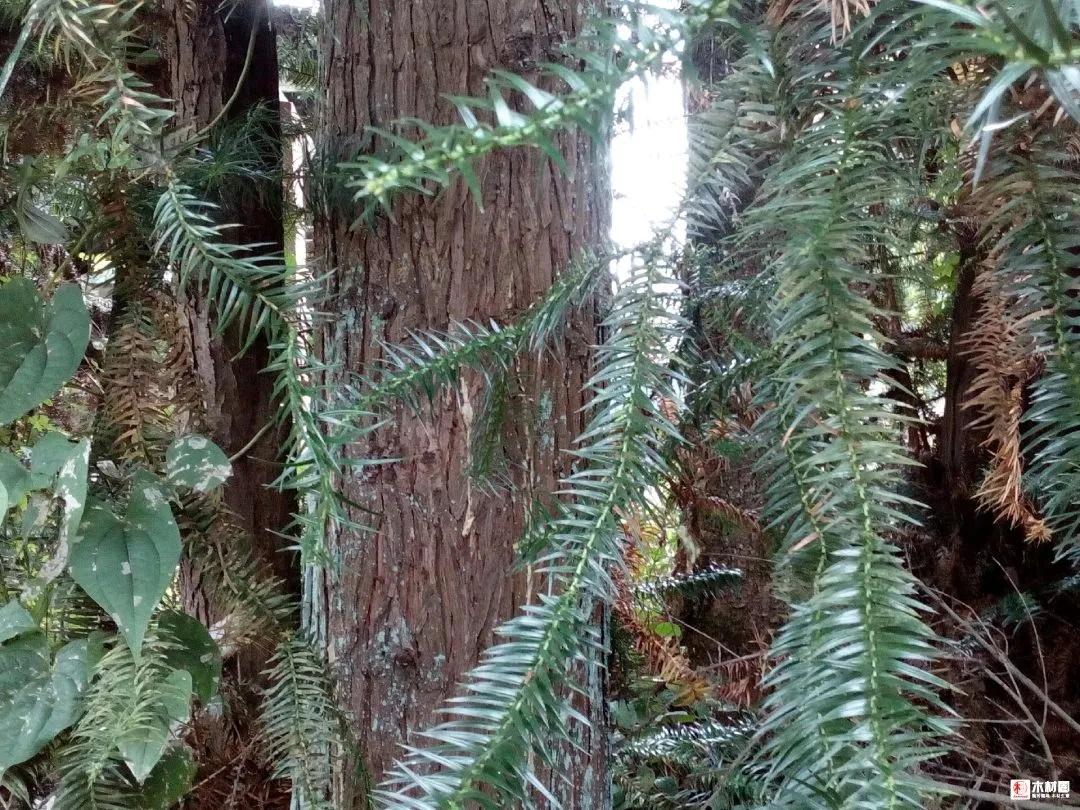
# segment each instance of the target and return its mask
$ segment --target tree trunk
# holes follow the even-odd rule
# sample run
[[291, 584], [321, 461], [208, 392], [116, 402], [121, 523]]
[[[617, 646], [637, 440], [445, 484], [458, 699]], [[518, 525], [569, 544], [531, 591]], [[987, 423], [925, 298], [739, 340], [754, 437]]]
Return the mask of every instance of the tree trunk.
[[[468, 480], [468, 447], [484, 401], [483, 381], [471, 373], [438, 397], [426, 415], [394, 409], [392, 422], [354, 452], [387, 461], [343, 483], [344, 494], [365, 508], [352, 516], [373, 531], [334, 530], [329, 541], [337, 565], [327, 588], [329, 655], [337, 670], [345, 706], [353, 716], [370, 778], [377, 782], [400, 751], [408, 730], [421, 730], [439, 719], [435, 712], [492, 640], [492, 630], [529, 598], [529, 581], [512, 575], [516, 543], [533, 497], [552, 492], [557, 478], [569, 469], [565, 451], [584, 424], [582, 389], [596, 324], [591, 314], [576, 316], [558, 356], [518, 364], [510, 384], [510, 420], [503, 432], [501, 451], [513, 486], [494, 495]], [[440, 329], [467, 319], [508, 321], [540, 298], [573, 256], [600, 238], [608, 222], [607, 166], [585, 135], [565, 136], [559, 145], [573, 174], [566, 177], [534, 151], [495, 155], [477, 167], [486, 210], [480, 211], [460, 182], [432, 200], [412, 195], [396, 203], [393, 222], [382, 219], [373, 230], [350, 230], [358, 211], [332, 208], [316, 224], [316, 243], [327, 269], [333, 269], [338, 316], [324, 333], [328, 356], [346, 373], [376, 373], [383, 344], [405, 341], [411, 330]], [[449, 124], [457, 114], [442, 95], [484, 95], [484, 75], [495, 68], [528, 74], [537, 63], [558, 59], [558, 46], [579, 31], [585, 5], [582, 1], [492, 0], [484, 4], [423, 0], [331, 0], [324, 5], [322, 140], [325, 161], [358, 149], [366, 126], [386, 126], [403, 115]], [[582, 743], [594, 758], [579, 754], [563, 775], [571, 776], [567, 807], [591, 807], [604, 793], [603, 731]], [[343, 784], [335, 807], [361, 806], [358, 786]]]
[[[243, 120], [262, 106], [266, 111], [257, 119], [267, 143], [276, 145], [262, 153], [260, 169], [276, 174], [282, 162], [276, 41], [266, 0], [243, 0], [225, 9], [217, 0], [166, 0], [161, 11], [167, 17], [163, 44], [166, 94], [175, 100], [177, 137], [186, 140], [205, 130]], [[236, 357], [244, 342], [235, 329], [224, 335], [215, 334], [213, 307], [202, 289], [193, 289], [178, 304], [188, 332], [190, 373], [196, 384], [191, 429], [206, 433], [230, 456], [241, 450], [276, 416], [272, 375], [263, 373], [269, 358], [266, 340], [258, 337], [242, 357]], [[221, 689], [230, 704], [225, 716], [202, 711], [193, 723], [188, 738], [197, 750], [200, 769], [190, 807], [229, 806], [238, 801], [263, 809], [289, 807], [288, 783], [272, 780], [253, 743], [257, 731], [255, 715], [260, 699], [261, 674], [274, 648], [262, 641], [239, 648], [228, 658]], [[299, 594], [300, 577], [294, 556], [284, 551], [285, 543], [275, 532], [285, 532], [296, 509], [294, 495], [270, 487], [280, 471], [281, 430], [268, 431], [233, 462], [233, 472], [224, 489], [224, 505], [228, 510], [229, 538], [216, 538], [223, 531], [214, 527], [215, 542], [235, 542], [237, 535], [250, 543], [250, 555], [290, 591]], [[282, 186], [273, 180], [258, 185], [234, 180], [216, 197], [219, 221], [238, 224], [228, 232], [234, 243], [260, 244], [259, 252], [283, 251], [284, 241]], [[178, 585], [185, 610], [208, 626], [222, 619], [223, 607], [215, 602], [212, 584], [196, 559], [182, 560]]]
[[[171, 97], [175, 99], [177, 128], [189, 136], [215, 122], [219, 125], [245, 118], [257, 107], [266, 107], [265, 134], [268, 143], [280, 141], [278, 74], [275, 38], [265, 0], [245, 0], [225, 11], [213, 0], [191, 4], [177, 0], [164, 6], [172, 21], [165, 47]], [[262, 372], [269, 359], [265, 340], [259, 339], [243, 357], [235, 358], [242, 343], [236, 335], [214, 336], [209, 304], [197, 290], [186, 304], [192, 337], [194, 370], [200, 384], [204, 427], [229, 455], [243, 448], [262, 427], [274, 418], [273, 378]], [[296, 587], [299, 580], [294, 562], [281, 550], [283, 543], [273, 532], [285, 530], [294, 509], [292, 495], [268, 488], [280, 471], [275, 461], [280, 439], [271, 431], [234, 462], [234, 472], [225, 489], [225, 500], [239, 527], [251, 537], [257, 555], [269, 564], [278, 576]], [[257, 190], [246, 187], [220, 200], [222, 220], [240, 225], [230, 230], [230, 240], [260, 245], [260, 251], [282, 251], [284, 236], [281, 186], [269, 182]], [[267, 153], [261, 169], [277, 171], [282, 155]], [[235, 99], [217, 122], [224, 106], [235, 92]], [[254, 25], [249, 64], [244, 68]]]

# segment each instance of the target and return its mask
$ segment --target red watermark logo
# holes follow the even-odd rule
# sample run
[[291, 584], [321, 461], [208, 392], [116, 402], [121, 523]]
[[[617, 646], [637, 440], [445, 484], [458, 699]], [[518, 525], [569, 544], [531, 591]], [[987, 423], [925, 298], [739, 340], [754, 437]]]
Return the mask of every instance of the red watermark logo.
[[1046, 780], [1014, 779], [1010, 781], [1009, 792], [1010, 800], [1019, 801], [1037, 799], [1066, 799], [1070, 797], [1070, 782], [1063, 780]]

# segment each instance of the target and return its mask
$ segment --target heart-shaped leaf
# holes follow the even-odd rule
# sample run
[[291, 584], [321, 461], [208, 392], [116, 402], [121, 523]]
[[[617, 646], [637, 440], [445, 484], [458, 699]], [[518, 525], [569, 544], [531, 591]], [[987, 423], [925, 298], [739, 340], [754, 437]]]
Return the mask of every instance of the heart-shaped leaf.
[[29, 539], [45, 522], [49, 514], [51, 505], [51, 497], [38, 493], [32, 493], [29, 498], [21, 522], [20, 531], [23, 539]]
[[218, 647], [203, 624], [190, 615], [169, 610], [161, 615], [157, 624], [161, 635], [173, 643], [166, 650], [164, 656], [167, 662], [175, 668], [187, 671], [191, 676], [194, 693], [202, 704], [207, 704], [216, 692], [222, 669], [222, 659]]
[[117, 742], [117, 748], [134, 777], [140, 784], [145, 780], [161, 757], [169, 738], [169, 725], [164, 716], [157, 716], [133, 729]]
[[51, 488], [62, 503], [63, 513], [56, 551], [50, 560], [42, 566], [36, 586], [52, 581], [64, 570], [68, 563], [71, 541], [80, 522], [85, 507], [90, 443], [87, 439], [74, 443], [61, 434], [55, 432], [44, 435], [31, 449], [30, 481], [34, 489]]
[[38, 742], [41, 747], [62, 731], [72, 725], [81, 713], [80, 699], [89, 684], [91, 670], [100, 656], [100, 650], [94, 639], [81, 639], [69, 643], [60, 649], [55, 656], [50, 683], [50, 691], [52, 698], [52, 707], [49, 717], [38, 736]]
[[178, 744], [168, 747], [143, 784], [138, 804], [140, 810], [167, 810], [177, 804], [190, 790], [193, 785], [197, 769], [195, 761], [190, 749], [186, 746]]
[[120, 518], [102, 503], [95, 503], [86, 509], [78, 536], [72, 546], [69, 569], [73, 578], [114, 620], [133, 653], [139, 655], [147, 626], [156, 606], [173, 578], [181, 553], [180, 536], [168, 503], [151, 475], [139, 472], [134, 478], [126, 513]]
[[186, 670], [172, 670], [161, 685], [160, 696], [161, 705], [167, 719], [172, 721], [183, 722], [189, 719], [192, 695], [192, 678]]
[[32, 489], [42, 489], [51, 488], [56, 477], [73, 456], [78, 446], [61, 433], [53, 431], [42, 436], [30, 450], [30, 472]]
[[69, 456], [58, 473], [54, 491], [61, 500], [63, 507], [63, 521], [61, 525], [61, 541], [66, 544], [70, 541], [78, 527], [84, 510], [87, 493], [87, 481], [90, 446], [89, 440], [84, 439], [74, 445]]
[[17, 277], [0, 287], [0, 374], [0, 426], [16, 420], [53, 395], [76, 371], [83, 357], [89, 340], [90, 322], [81, 292], [76, 285], [66, 284], [60, 287], [49, 305], [44, 305], [30, 281]]
[[93, 657], [91, 640], [83, 639], [69, 643], [58, 652], [54, 663], [50, 666], [47, 641], [39, 634], [22, 636], [0, 648], [0, 771], [31, 758], [59, 733], [74, 723], [81, 711], [81, 697], [87, 686]]
[[47, 720], [51, 709], [48, 692], [50, 673], [47, 641], [39, 634], [19, 637], [0, 649], [0, 771], [26, 760], [35, 753], [37, 739]]
[[202, 436], [190, 435], [174, 441], [166, 452], [166, 478], [172, 484], [185, 487], [203, 493], [220, 486], [232, 474], [231, 463], [223, 451], [215, 444]]

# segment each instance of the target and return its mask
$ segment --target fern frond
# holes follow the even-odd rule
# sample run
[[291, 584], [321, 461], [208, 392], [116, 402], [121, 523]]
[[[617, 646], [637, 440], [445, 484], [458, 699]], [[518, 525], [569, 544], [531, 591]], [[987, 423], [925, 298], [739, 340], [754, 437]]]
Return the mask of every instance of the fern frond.
[[195, 144], [189, 155], [181, 155], [174, 163], [178, 179], [196, 196], [215, 199], [225, 208], [239, 207], [245, 200], [249, 205], [253, 199], [266, 206], [276, 205], [280, 186], [287, 181], [278, 156], [282, 137], [291, 137], [293, 133], [282, 132], [278, 111], [263, 104], [248, 109], [243, 115], [215, 126], [206, 135], [204, 140]]
[[764, 787], [759, 770], [738, 765], [752, 741], [757, 725], [753, 717], [746, 714], [735, 714], [721, 718], [712, 717], [668, 725], [626, 739], [615, 748], [612, 768], [614, 780], [619, 792], [616, 807], [626, 810], [637, 807], [641, 810], [708, 810], [760, 806], [764, 804]]
[[[468, 322], [453, 323], [447, 331], [414, 332], [407, 343], [383, 345], [383, 359], [374, 373], [357, 384], [352, 407], [363, 415], [395, 401], [403, 402], [415, 409], [424, 401], [432, 401], [439, 390], [456, 384], [461, 369], [468, 368], [493, 373], [506, 371], [514, 357], [525, 350], [539, 352], [549, 345], [566, 323], [569, 310], [590, 302], [601, 281], [608, 277], [611, 255], [584, 255], [559, 275], [547, 293], [518, 318], [508, 324]], [[335, 412], [343, 417], [349, 413], [348, 407]]]
[[237, 648], [278, 636], [295, 622], [298, 607], [289, 595], [289, 588], [274, 575], [265, 564], [253, 557], [219, 494], [209, 495], [191, 493], [182, 500], [177, 516], [178, 524], [185, 539], [185, 557], [198, 569], [201, 592], [214, 606], [214, 613], [223, 617], [219, 624], [219, 642], [222, 649]]
[[153, 242], [155, 251], [162, 252], [179, 275], [180, 285], [200, 284], [215, 305], [215, 327], [221, 332], [235, 323], [247, 350], [259, 335], [265, 336], [271, 356], [265, 371], [275, 375], [274, 395], [279, 405], [279, 422], [287, 427], [283, 451], [287, 463], [276, 485], [309, 493], [310, 506], [295, 516], [304, 561], [325, 561], [324, 531], [329, 521], [348, 526], [353, 525], [342, 506], [334, 483], [343, 463], [340, 449], [363, 433], [336, 419], [328, 407], [329, 397], [322, 384], [326, 369], [310, 347], [310, 327], [301, 315], [321, 302], [321, 280], [289, 271], [281, 256], [258, 254], [258, 245], [236, 245], [223, 240], [228, 228], [212, 220], [213, 205], [197, 198], [185, 184], [172, 177], [155, 203]]
[[[736, 59], [730, 72], [709, 90], [715, 99], [709, 107], [693, 116], [688, 123], [689, 144], [688, 187], [684, 209], [688, 232], [697, 244], [712, 244], [729, 233], [738, 221], [739, 215], [760, 184], [763, 170], [774, 160], [780, 147], [781, 123], [772, 99], [778, 77], [770, 74], [759, 54], [747, 53]], [[702, 289], [718, 292], [719, 284], [691, 285], [695, 293]]]
[[1009, 124], [1014, 124], [1025, 116], [1003, 120], [1002, 112], [1007, 98], [1016, 85], [1034, 74], [1041, 78], [1065, 114], [1080, 122], [1080, 83], [1075, 74], [1077, 58], [1075, 38], [1076, 24], [1075, 8], [1071, 4], [1049, 1], [1036, 3], [1001, 1], [984, 9], [967, 1], [917, 0], [930, 8], [927, 14], [938, 28], [940, 40], [961, 45], [964, 49], [963, 58], [983, 58], [1000, 67], [972, 111], [966, 126], [980, 136], [980, 152], [974, 178], [978, 182], [994, 135]]
[[[446, 331], [413, 332], [407, 342], [382, 346], [383, 356], [373, 372], [336, 394], [337, 404], [325, 413], [334, 423], [352, 425], [353, 440], [378, 426], [379, 414], [400, 402], [417, 412], [425, 402], [433, 402], [439, 392], [456, 384], [463, 370], [470, 369], [482, 373], [488, 381], [484, 405], [470, 447], [470, 475], [485, 483], [498, 470], [494, 456], [501, 426], [500, 410], [504, 405], [514, 360], [527, 351], [538, 353], [553, 348], [573, 309], [593, 303], [601, 282], [609, 278], [610, 255], [585, 254], [560, 274], [545, 295], [509, 324], [468, 322], [453, 323]], [[284, 364], [272, 368], [285, 371]]]
[[103, 110], [97, 122], [98, 126], [108, 124], [115, 144], [120, 144], [154, 136], [161, 128], [161, 124], [172, 116], [172, 112], [164, 108], [166, 100], [149, 91], [152, 86], [131, 70], [119, 58], [111, 57], [104, 66], [84, 74], [72, 92], [75, 97], [85, 96]]
[[232, 244], [223, 239], [228, 227], [215, 223], [211, 215], [217, 206], [199, 199], [180, 181], [172, 179], [156, 202], [153, 221], [153, 246], [155, 251], [163, 253], [178, 273], [181, 289], [194, 282], [205, 285], [207, 295], [216, 303], [215, 326], [222, 333], [236, 320], [248, 344], [262, 331], [274, 334], [302, 304], [310, 305], [318, 290], [317, 282], [300, 283], [294, 280], [280, 256], [254, 254], [255, 246]]
[[103, 656], [97, 668], [97, 677], [87, 693], [84, 713], [73, 730], [70, 741], [64, 746], [59, 757], [59, 781], [54, 798], [56, 810], [121, 810], [135, 806], [138, 800], [138, 789], [117, 746], [118, 741], [138, 737], [147, 730], [161, 727], [168, 720], [161, 715], [162, 685], [171, 670], [161, 655], [160, 642], [148, 638], [139, 658], [135, 659], [126, 644], [117, 644]]
[[324, 533], [330, 521], [342, 526], [354, 526], [343, 507], [334, 482], [346, 464], [361, 465], [362, 461], [346, 462], [341, 451], [345, 445], [358, 439], [364, 432], [345, 423], [330, 411], [330, 393], [325, 388], [327, 366], [318, 360], [310, 344], [310, 334], [278, 321], [279, 327], [268, 343], [271, 356], [265, 371], [276, 375], [273, 396], [281, 405], [281, 423], [288, 428], [283, 442], [284, 468], [274, 485], [304, 493], [308, 507], [294, 516], [300, 535], [300, 547], [304, 562], [324, 563], [326, 559]]
[[616, 613], [621, 625], [632, 635], [634, 647], [644, 660], [645, 672], [658, 679], [675, 692], [673, 706], [689, 706], [714, 692], [714, 685], [694, 669], [674, 639], [657, 636], [631, 610], [623, 610], [616, 600]]
[[90, 0], [33, 0], [27, 9], [18, 45], [5, 64], [0, 83], [0, 94], [28, 37], [37, 36], [39, 48], [52, 47], [54, 58], [76, 73], [75, 95], [86, 95], [103, 110], [98, 125], [109, 123], [115, 149], [130, 148], [125, 142], [141, 136], [152, 136], [172, 114], [167, 108], [167, 101], [151, 92], [147, 83], [127, 66], [130, 53], [141, 49], [134, 40], [136, 29], [133, 20], [138, 9], [138, 2], [95, 3]]
[[740, 583], [744, 577], [741, 570], [711, 563], [707, 568], [694, 571], [653, 578], [635, 583], [632, 589], [633, 595], [655, 598], [661, 598], [676, 595], [691, 599], [699, 598]]
[[506, 475], [506, 461], [502, 454], [502, 439], [504, 427], [509, 415], [511, 373], [504, 372], [489, 375], [484, 398], [471, 430], [468, 476], [480, 486], [497, 487], [504, 484], [508, 487], [513, 484]]
[[109, 455], [115, 459], [155, 466], [163, 460], [165, 448], [171, 438], [171, 424], [166, 410], [169, 404], [167, 393], [158, 388], [158, 369], [164, 356], [158, 337], [155, 308], [152, 296], [140, 295], [135, 299], [126, 301], [110, 330], [111, 334], [102, 371], [103, 413], [99, 417], [101, 439], [98, 447], [109, 447]]
[[[680, 692], [675, 701], [676, 705], [689, 705], [711, 692], [711, 685], [692, 667], [674, 638], [661, 636], [651, 630], [632, 600], [635, 593], [622, 574], [618, 572], [615, 577], [616, 593], [613, 603], [613, 614], [620, 624], [632, 637], [635, 649], [641, 654], [652, 673]], [[629, 546], [625, 555], [626, 561], [631, 570], [640, 562], [640, 558], [633, 546]]]
[[715, 749], [724, 748], [730, 751], [747, 742], [756, 730], [756, 724], [750, 717], [738, 716], [725, 721], [710, 719], [674, 725], [666, 725], [655, 731], [628, 739], [616, 750], [615, 755], [618, 759], [633, 759], [662, 760], [693, 767], [700, 764], [700, 753]]
[[110, 38], [128, 29], [134, 11], [133, 7], [122, 3], [105, 5], [75, 0], [34, 0], [27, 9], [25, 24], [33, 30], [41, 43], [51, 41], [59, 56], [68, 64], [77, 57], [91, 64], [107, 61], [110, 57], [108, 46]]

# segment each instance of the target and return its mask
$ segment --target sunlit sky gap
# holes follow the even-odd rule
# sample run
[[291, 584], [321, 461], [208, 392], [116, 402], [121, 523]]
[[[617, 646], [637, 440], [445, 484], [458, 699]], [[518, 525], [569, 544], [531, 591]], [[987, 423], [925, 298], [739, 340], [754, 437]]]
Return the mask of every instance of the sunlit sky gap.
[[[611, 146], [612, 183], [613, 198], [611, 237], [618, 247], [630, 247], [651, 237], [655, 231], [670, 225], [684, 193], [687, 168], [688, 147], [682, 79], [674, 63], [661, 75], [651, 75], [627, 82], [619, 91], [616, 107], [623, 115], [616, 127]], [[658, 0], [656, 4], [676, 8], [677, 0]], [[682, 224], [676, 222], [676, 239], [682, 238]]]

